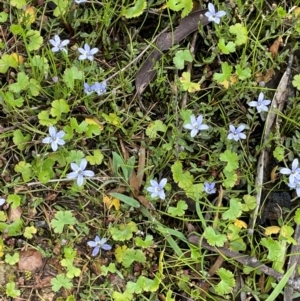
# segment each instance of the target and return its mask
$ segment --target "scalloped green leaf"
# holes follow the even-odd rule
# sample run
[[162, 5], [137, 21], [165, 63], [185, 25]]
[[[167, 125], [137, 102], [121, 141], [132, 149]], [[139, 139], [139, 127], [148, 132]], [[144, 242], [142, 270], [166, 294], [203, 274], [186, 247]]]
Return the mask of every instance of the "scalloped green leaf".
[[134, 6], [131, 7], [123, 10], [122, 13], [123, 16], [128, 19], [137, 17], [141, 15], [145, 9], [147, 5], [147, 1], [145, 0], [137, 0], [134, 5]]

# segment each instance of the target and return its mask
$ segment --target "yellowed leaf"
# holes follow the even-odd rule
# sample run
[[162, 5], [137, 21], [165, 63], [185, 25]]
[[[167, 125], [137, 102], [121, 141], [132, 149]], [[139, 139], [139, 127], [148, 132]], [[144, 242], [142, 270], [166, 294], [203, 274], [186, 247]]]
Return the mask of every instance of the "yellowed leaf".
[[277, 234], [279, 233], [281, 228], [277, 226], [270, 226], [265, 228], [265, 233], [263, 234], [268, 235]]
[[102, 130], [103, 130], [104, 127], [103, 126], [97, 118], [85, 118], [85, 121], [89, 124], [97, 125], [101, 131]]
[[297, 18], [299, 16], [300, 12], [300, 7], [296, 7], [293, 11], [293, 13]]
[[273, 58], [278, 54], [279, 47], [282, 45], [283, 45], [283, 40], [281, 36], [279, 36], [273, 43], [270, 48], [271, 49], [269, 49]]
[[236, 83], [238, 82], [238, 78], [237, 75], [234, 74], [230, 76], [229, 80], [226, 80], [220, 83], [225, 89], [227, 89], [231, 86], [232, 86]]
[[20, 21], [23, 22], [28, 25], [33, 23], [34, 21], [35, 23], [36, 15], [36, 11], [35, 7], [31, 6], [27, 6], [27, 7], [24, 12], [22, 17], [21, 17]]
[[4, 256], [4, 252], [3, 251], [4, 249], [3, 244], [0, 244], [0, 258]]
[[244, 221], [237, 219], [234, 220], [234, 225], [237, 227], [241, 229], [243, 228], [247, 229], [248, 225], [247, 227], [247, 223], [244, 222]]
[[277, 178], [278, 174], [277, 173], [278, 166], [275, 166], [272, 170], [270, 176], [272, 184], [273, 183], [274, 183]]
[[20, 55], [16, 53], [12, 53], [11, 56], [12, 57], [13, 57], [18, 64], [18, 65], [23, 64], [24, 60], [23, 56]]
[[104, 196], [103, 198], [103, 202], [104, 202], [107, 208], [107, 209], [111, 209], [114, 205], [115, 210], [117, 210], [117, 212], [120, 208], [120, 201], [119, 199], [107, 196]]

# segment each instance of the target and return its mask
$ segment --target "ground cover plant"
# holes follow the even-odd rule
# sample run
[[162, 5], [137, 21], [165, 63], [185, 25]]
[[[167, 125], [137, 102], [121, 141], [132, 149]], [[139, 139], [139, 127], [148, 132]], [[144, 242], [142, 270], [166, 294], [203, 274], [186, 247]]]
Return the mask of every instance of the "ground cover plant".
[[300, 73], [299, 66], [300, 1], [218, 1], [212, 2], [185, 0], [149, 1], [71, 0], [40, 1], [28, 0], [1, 0], [0, 113], [1, 180], [0, 209], [0, 300], [96, 300], [132, 301], [227, 300], [296, 300], [300, 298], [299, 257], [300, 225], [299, 107]]

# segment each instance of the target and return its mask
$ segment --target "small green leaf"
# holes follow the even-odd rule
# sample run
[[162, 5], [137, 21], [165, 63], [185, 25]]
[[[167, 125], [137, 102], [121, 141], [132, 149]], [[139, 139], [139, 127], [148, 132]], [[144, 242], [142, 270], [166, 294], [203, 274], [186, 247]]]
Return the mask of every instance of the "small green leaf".
[[117, 227], [113, 227], [110, 229], [110, 233], [115, 241], [123, 241], [131, 239], [133, 235], [133, 232], [137, 232], [139, 230], [134, 222], [130, 222], [127, 224], [122, 224], [118, 225], [118, 229]]
[[22, 9], [25, 5], [26, 7], [27, 2], [26, 4], [26, 0], [10, 0], [10, 5], [15, 7], [19, 9]]
[[281, 254], [281, 250], [280, 243], [277, 241], [275, 241], [270, 237], [266, 238], [262, 238], [260, 244], [268, 249], [268, 253], [267, 258], [272, 261], [276, 261], [280, 256]]
[[29, 84], [29, 77], [23, 72], [19, 72], [17, 78], [17, 82], [9, 85], [9, 90], [15, 93], [18, 93], [22, 91], [22, 90], [26, 90]]
[[224, 178], [223, 183], [224, 187], [228, 189], [234, 187], [237, 181], [238, 177], [236, 173], [236, 172], [232, 171], [234, 172], [229, 172], [225, 170], [224, 169], [223, 173], [225, 177], [225, 180]]
[[65, 100], [64, 99], [60, 99], [58, 100], [54, 100], [51, 104], [52, 107], [50, 111], [52, 116], [59, 120], [60, 120], [62, 114], [64, 113], [68, 113], [70, 110], [69, 106]]
[[19, 259], [19, 253], [15, 253], [11, 256], [10, 254], [6, 254], [5, 257], [5, 262], [11, 265], [16, 265], [14, 264], [18, 263]]
[[273, 152], [273, 154], [276, 160], [280, 161], [278, 162], [283, 161], [284, 157], [284, 148], [280, 146], [277, 146]]
[[193, 57], [190, 51], [188, 50], [179, 50], [178, 52], [177, 50], [175, 57], [173, 59], [173, 63], [174, 63], [176, 68], [181, 70], [182, 68], [183, 70], [184, 66], [185, 61], [190, 62], [194, 61], [193, 60]]
[[18, 149], [22, 151], [23, 150], [26, 148], [27, 142], [31, 141], [32, 139], [31, 135], [29, 134], [28, 134], [25, 136], [24, 137], [21, 131], [21, 130], [18, 129], [13, 132], [13, 140], [14, 144], [18, 147]]
[[68, 156], [66, 158], [68, 164], [69, 162], [69, 164], [73, 162], [76, 162], [77, 164], [85, 157], [83, 152], [81, 151], [75, 150], [71, 150], [73, 151], [70, 151]]
[[132, 18], [137, 17], [141, 15], [145, 9], [147, 5], [147, 1], [145, 0], [136, 0], [134, 4], [134, 6], [122, 10], [122, 15], [126, 17], [125, 18], [129, 19]]
[[219, 48], [223, 54], [227, 54], [235, 52], [236, 49], [235, 48], [236, 44], [231, 41], [227, 43], [229, 44], [225, 45], [225, 41], [222, 37], [219, 41], [218, 46]]
[[104, 156], [100, 150], [95, 150], [94, 149], [92, 157], [90, 154], [90, 156], [86, 156], [86, 158], [89, 163], [89, 164], [94, 165], [100, 165], [102, 162], [104, 158]]
[[220, 295], [223, 296], [226, 294], [227, 294], [231, 293], [235, 285], [235, 283], [234, 274], [230, 271], [223, 268], [219, 268], [217, 272], [217, 274], [221, 279], [221, 280], [215, 287], [216, 292]]
[[54, 292], [58, 292], [62, 287], [66, 289], [71, 289], [73, 285], [70, 279], [69, 279], [64, 275], [66, 274], [60, 274], [53, 278], [51, 279], [52, 289]]
[[55, 215], [54, 219], [52, 219], [51, 224], [51, 225], [53, 228], [55, 233], [62, 233], [65, 226], [68, 225], [72, 225], [76, 224], [77, 221], [75, 217], [74, 218], [71, 211], [58, 211]]
[[12, 92], [8, 91], [4, 93], [3, 92], [3, 97], [5, 102], [8, 106], [13, 108], [18, 107], [18, 108], [23, 106], [24, 100], [24, 98], [20, 96], [19, 98], [15, 98], [15, 96]]
[[221, 64], [222, 73], [214, 73], [213, 78], [215, 80], [219, 83], [225, 82], [224, 81], [229, 79], [232, 71], [232, 67], [228, 65], [228, 63], [226, 62]]
[[117, 270], [115, 265], [114, 263], [110, 263], [108, 267], [107, 267], [103, 265], [101, 267], [101, 275], [103, 276], [107, 276], [108, 273], [114, 273], [112, 274], [116, 273]]
[[257, 206], [256, 202], [256, 198], [253, 196], [249, 195], [245, 195], [244, 194], [243, 199], [245, 203], [246, 204], [242, 204], [242, 211], [246, 212], [252, 210]]
[[300, 208], [298, 208], [295, 213], [294, 221], [299, 225], [300, 223]]
[[26, 227], [24, 233], [24, 237], [28, 238], [29, 239], [33, 238], [33, 234], [36, 234], [37, 233], [37, 229], [33, 226], [29, 226], [31, 227]]
[[238, 159], [239, 159], [237, 154], [229, 150], [226, 150], [224, 153], [220, 154], [220, 160], [227, 163], [226, 168], [225, 166], [224, 171], [232, 172], [232, 171], [236, 170], [239, 166], [239, 164]]
[[81, 273], [81, 270], [78, 268], [74, 266], [73, 259], [62, 259], [61, 261], [61, 265], [65, 267], [66, 267], [67, 271], [66, 276], [70, 279], [74, 278], [75, 277], [79, 277]]
[[28, 86], [28, 88], [32, 96], [38, 96], [40, 94], [40, 90], [42, 89], [39, 83], [36, 79], [30, 79]]
[[192, 11], [193, 7], [193, 1], [191, 0], [168, 0], [167, 3], [167, 7], [176, 12], [182, 10], [182, 12], [181, 17], [183, 18], [189, 14]]
[[238, 76], [238, 77], [240, 80], [244, 80], [251, 77], [251, 70], [250, 68], [246, 68], [244, 69], [240, 67], [242, 66], [238, 65], [234, 68], [236, 68], [236, 72]]
[[17, 195], [13, 194], [9, 194], [11, 195], [8, 195], [7, 200], [6, 199], [7, 203], [12, 205], [12, 208], [18, 208], [16, 207], [20, 206], [21, 202], [21, 197]]
[[27, 46], [27, 50], [29, 51], [38, 50], [40, 48], [43, 43], [43, 38], [41, 36], [39, 31], [35, 30], [30, 30], [26, 33], [26, 36], [29, 40]]
[[237, 24], [230, 26], [229, 31], [231, 33], [235, 35], [236, 35], [235, 45], [241, 45], [246, 43], [248, 38], [248, 34], [247, 29], [246, 27], [239, 23], [235, 23]]
[[0, 60], [0, 73], [6, 73], [9, 67], [16, 68], [18, 64], [16, 59], [11, 55], [7, 54], [3, 54]]
[[41, 111], [38, 115], [39, 122], [41, 125], [48, 126], [48, 127], [56, 124], [57, 122], [58, 121], [49, 117], [49, 112], [47, 111]]
[[63, 80], [66, 84], [67, 87], [73, 90], [74, 88], [75, 79], [76, 80], [82, 80], [84, 76], [83, 73], [83, 71], [80, 71], [76, 66], [72, 66], [72, 67], [67, 69], [64, 71]]
[[137, 237], [135, 239], [136, 246], [143, 248], [147, 248], [151, 246], [152, 244], [153, 246], [153, 236], [148, 234], [147, 235], [145, 238], [145, 240], [141, 240], [143, 239], [139, 237]]
[[175, 207], [171, 207], [173, 206], [168, 207], [168, 213], [175, 217], [178, 216], [183, 216], [185, 213], [185, 211], [188, 207], [185, 201], [183, 200], [181, 200], [177, 202], [177, 206]]
[[181, 188], [185, 190], [192, 186], [194, 181], [194, 177], [191, 175], [189, 171], [183, 171], [182, 164], [180, 161], [176, 161], [171, 168], [173, 175], [174, 180], [178, 185]]
[[112, 293], [112, 297], [114, 300], [115, 301], [132, 301], [133, 299], [133, 293], [132, 295], [129, 291], [125, 290], [124, 293], [121, 293], [117, 291], [115, 291]]
[[157, 137], [157, 132], [161, 132], [165, 133], [167, 129], [167, 127], [161, 120], [157, 120], [155, 121], [150, 123], [147, 128], [146, 130], [146, 134], [149, 138], [153, 138], [152, 139]]
[[226, 235], [222, 234], [221, 234], [216, 230], [215, 230], [210, 226], [205, 229], [204, 236], [207, 240], [207, 241], [211, 246], [215, 246], [222, 247], [227, 240]]
[[88, 129], [88, 124], [85, 120], [83, 121], [82, 121], [79, 125], [76, 118], [72, 117], [70, 120], [70, 122], [72, 129], [76, 131], [79, 134], [81, 134], [87, 131]]
[[239, 217], [242, 213], [242, 206], [241, 202], [237, 199], [236, 198], [232, 198], [231, 200], [230, 198], [230, 208], [227, 210], [222, 214], [222, 218], [225, 220], [234, 220]]
[[8, 18], [8, 14], [5, 12], [1, 12], [0, 15], [0, 23], [2, 23], [6, 22]]
[[200, 87], [199, 83], [195, 83], [191, 82], [191, 76], [190, 72], [183, 72], [181, 78], [180, 76], [180, 81], [182, 85], [183, 90], [191, 93], [195, 93], [196, 91], [200, 91]]
[[[292, 85], [299, 90], [300, 90], [300, 74], [296, 75], [295, 75], [292, 82]], [[1, 64], [1, 60], [0, 63]], [[0, 66], [1, 69], [1, 65]]]
[[14, 282], [10, 282], [6, 284], [6, 295], [9, 297], [15, 298], [19, 296], [20, 296], [21, 292], [15, 288], [15, 284]]
[[0, 230], [3, 234], [4, 231], [8, 236], [20, 236], [22, 233], [22, 221], [20, 218], [16, 220], [13, 223], [7, 224], [3, 222], [0, 222]]

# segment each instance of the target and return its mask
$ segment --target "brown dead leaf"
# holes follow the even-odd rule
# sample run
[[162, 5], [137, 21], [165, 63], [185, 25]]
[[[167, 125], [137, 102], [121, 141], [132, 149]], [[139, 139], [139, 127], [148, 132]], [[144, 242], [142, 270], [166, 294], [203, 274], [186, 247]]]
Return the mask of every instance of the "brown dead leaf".
[[18, 264], [18, 269], [21, 270], [31, 271], [32, 272], [42, 267], [43, 266], [42, 255], [38, 251], [33, 249], [28, 249], [30, 250], [21, 251], [20, 254], [20, 258]]
[[21, 207], [17, 206], [19, 207], [14, 208], [10, 207], [9, 209], [8, 216], [8, 222], [13, 222], [17, 220], [21, 217], [22, 213], [22, 211]]
[[146, 199], [143, 195], [139, 195], [138, 197], [137, 195], [137, 198], [141, 204], [145, 206], [147, 208], [152, 210], [156, 210], [153, 204]]
[[273, 76], [275, 73], [273, 69], [268, 69], [265, 74], [264, 76], [262, 73], [256, 73], [255, 75], [257, 83], [263, 82], [267, 83]]
[[277, 178], [278, 178], [278, 174], [277, 172], [278, 166], [275, 166], [272, 170], [270, 176], [272, 184], [273, 183], [274, 183]]
[[283, 45], [283, 40], [281, 36], [279, 36], [273, 43], [270, 48], [271, 49], [269, 49], [273, 58], [278, 54], [279, 47]]

